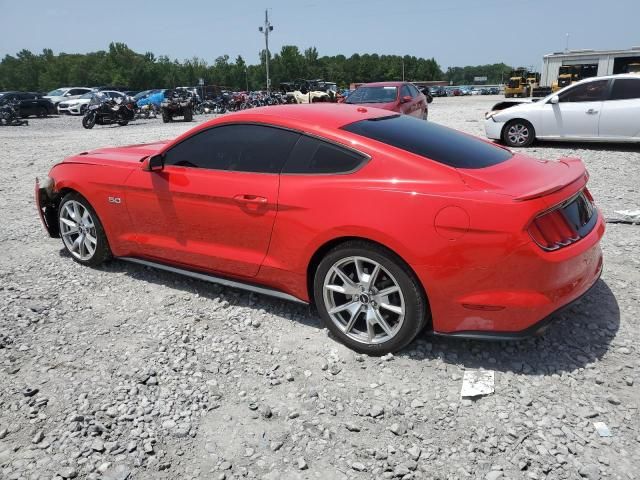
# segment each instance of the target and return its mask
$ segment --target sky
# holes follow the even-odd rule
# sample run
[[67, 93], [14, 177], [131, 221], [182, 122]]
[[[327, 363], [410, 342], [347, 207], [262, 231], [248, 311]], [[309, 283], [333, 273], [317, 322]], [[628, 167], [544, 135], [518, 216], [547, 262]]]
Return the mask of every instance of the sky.
[[442, 68], [503, 62], [510, 65], [540, 68], [543, 54], [563, 51], [569, 34], [569, 49], [624, 49], [640, 45], [640, 0], [480, 0], [437, 1], [419, 0], [285, 0], [237, 1], [197, 0], [185, 1], [111, 0], [107, 2], [91, 0], [30, 1], [0, 0], [0, 57], [26, 49], [39, 53], [46, 47], [57, 53], [81, 53], [107, 49], [110, 42], [122, 42], [141, 54], [148, 51], [180, 60], [197, 56], [211, 63], [220, 55], [227, 54], [233, 59], [240, 54], [250, 64], [258, 63], [258, 53], [264, 46], [264, 36], [258, 32], [267, 8], [274, 29], [269, 38], [271, 53], [278, 52], [283, 45], [297, 45], [302, 50], [315, 45], [320, 55], [367, 53], [409, 55], [436, 59]]

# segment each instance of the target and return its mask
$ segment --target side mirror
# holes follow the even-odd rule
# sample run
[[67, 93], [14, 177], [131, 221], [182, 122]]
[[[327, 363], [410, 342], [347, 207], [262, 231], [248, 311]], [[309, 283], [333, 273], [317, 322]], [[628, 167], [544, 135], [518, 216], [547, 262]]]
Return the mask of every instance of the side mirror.
[[143, 165], [143, 170], [151, 172], [155, 171], [159, 171], [163, 170], [164, 166], [164, 156], [161, 154], [145, 158]]
[[427, 94], [426, 97], [427, 99], [427, 103], [432, 103], [433, 101], [433, 96], [431, 94]]
[[401, 103], [406, 103], [411, 101], [412, 99], [412, 97], [407, 95], [408, 96], [403, 96], [401, 99]]
[[550, 102], [552, 104], [558, 104], [559, 102], [559, 96], [557, 95], [553, 95], [555, 96], [551, 97]]

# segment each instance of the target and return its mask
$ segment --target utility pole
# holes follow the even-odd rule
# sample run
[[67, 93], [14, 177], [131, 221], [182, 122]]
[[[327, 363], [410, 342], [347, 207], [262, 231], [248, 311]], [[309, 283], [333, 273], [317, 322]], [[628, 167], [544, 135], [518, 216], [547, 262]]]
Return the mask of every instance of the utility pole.
[[266, 51], [265, 55], [266, 71], [266, 80], [267, 92], [268, 94], [270, 89], [269, 66], [269, 46], [268, 44], [269, 32], [273, 31], [273, 27], [270, 23], [268, 17], [268, 11], [266, 8], [265, 13], [265, 21], [264, 26], [259, 26], [259, 32], [263, 33], [265, 37], [265, 41]]
[[568, 53], [569, 51], [569, 33], [566, 33], [566, 42], [565, 53]]
[[402, 80], [404, 83], [405, 79], [405, 72], [404, 59], [402, 56]]

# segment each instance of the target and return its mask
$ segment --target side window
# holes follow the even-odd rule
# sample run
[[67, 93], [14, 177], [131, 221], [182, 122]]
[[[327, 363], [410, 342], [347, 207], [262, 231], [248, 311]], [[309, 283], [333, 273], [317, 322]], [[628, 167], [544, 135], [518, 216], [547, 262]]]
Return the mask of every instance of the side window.
[[80, 95], [84, 93], [81, 89], [72, 89], [67, 92], [67, 96], [73, 96]]
[[570, 89], [560, 95], [559, 100], [564, 103], [569, 102], [586, 102], [599, 101], [604, 100], [609, 80], [598, 80], [577, 85]]
[[253, 125], [226, 125], [205, 130], [192, 136], [170, 149], [165, 156], [165, 165], [172, 165], [206, 169], [262, 173], [279, 173], [288, 157], [300, 134], [272, 127]]
[[418, 89], [414, 85], [410, 84], [409, 85], [409, 90], [411, 91], [411, 95], [414, 97], [417, 97], [419, 94], [420, 93]]
[[612, 90], [610, 100], [640, 99], [640, 79], [615, 79]]
[[413, 97], [412, 93], [408, 85], [403, 85], [401, 89], [401, 98], [407, 96]]
[[304, 174], [334, 174], [345, 173], [353, 171], [362, 165], [366, 161], [366, 157], [360, 154], [332, 144], [303, 135], [297, 143], [292, 151], [289, 159], [283, 169], [281, 173]]

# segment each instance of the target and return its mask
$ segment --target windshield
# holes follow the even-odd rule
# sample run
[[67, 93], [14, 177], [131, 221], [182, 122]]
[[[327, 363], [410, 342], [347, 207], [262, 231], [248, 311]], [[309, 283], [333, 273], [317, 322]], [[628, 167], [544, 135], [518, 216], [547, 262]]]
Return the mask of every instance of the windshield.
[[94, 92], [91, 97], [90, 104], [98, 104], [103, 102], [104, 101], [109, 100], [109, 96], [104, 93], [105, 92]]
[[365, 103], [388, 103], [396, 101], [398, 88], [394, 86], [388, 86], [364, 87], [364, 86], [356, 89], [348, 98], [346, 103], [352, 103], [356, 104]]
[[148, 90], [140, 92], [133, 97], [136, 100], [138, 100], [147, 96], [151, 93], [152, 93], [152, 90]]
[[484, 168], [504, 162], [512, 157], [511, 152], [467, 134], [439, 125], [431, 121], [425, 121], [406, 115], [395, 115], [391, 116], [375, 118], [355, 122], [342, 127], [343, 130], [375, 140], [423, 157], [430, 160], [457, 168]]
[[68, 90], [64, 89], [57, 89], [52, 91], [47, 94], [49, 96], [62, 96]]

